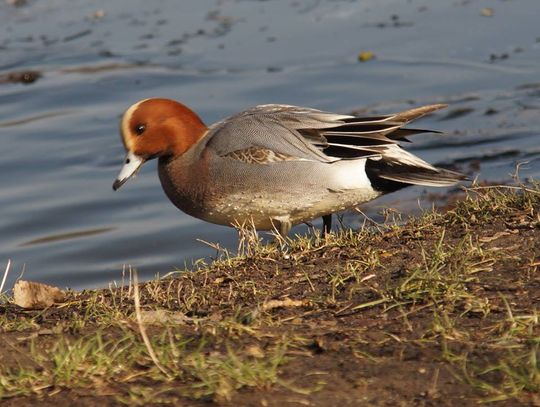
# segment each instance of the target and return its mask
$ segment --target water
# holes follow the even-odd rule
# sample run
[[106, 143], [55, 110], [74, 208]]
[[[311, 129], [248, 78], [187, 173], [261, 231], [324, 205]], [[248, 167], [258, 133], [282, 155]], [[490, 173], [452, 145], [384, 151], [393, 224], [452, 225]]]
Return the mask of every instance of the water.
[[[540, 30], [536, 19], [540, 12], [539, 0], [502, 1], [394, 0], [222, 1], [62, 0], [29, 1], [21, 7], [0, 3], [0, 75], [23, 70], [37, 70], [43, 76], [31, 84], [11, 83], [0, 77], [0, 268], [13, 259], [8, 288], [24, 269], [24, 278], [77, 289], [106, 286], [110, 281], [120, 280], [123, 264], [137, 266], [143, 279], [189, 265], [195, 260], [215, 253], [196, 239], [217, 242], [226, 247], [236, 247], [236, 233], [229, 228], [208, 224], [181, 213], [168, 202], [159, 185], [154, 162], [146, 164], [138, 177], [114, 194], [111, 188], [125, 154], [118, 135], [118, 119], [126, 108], [139, 99], [155, 96], [177, 98], [192, 107], [208, 124], [256, 103], [289, 103], [346, 113], [363, 109], [385, 113], [426, 103], [449, 102], [450, 109], [425, 119], [420, 125], [445, 131], [447, 135], [418, 135], [410, 149], [432, 163], [454, 165], [484, 181], [509, 182], [518, 162], [529, 162], [521, 167], [521, 176], [540, 178]], [[410, 212], [432, 205], [428, 195], [442, 190], [411, 188], [366, 205], [365, 211], [372, 216], [386, 205]], [[364, 63], [356, 62], [359, 51], [373, 51], [377, 59]], [[362, 221], [356, 213], [346, 215], [352, 226]], [[491, 18], [480, 15], [485, 7], [494, 9]]]

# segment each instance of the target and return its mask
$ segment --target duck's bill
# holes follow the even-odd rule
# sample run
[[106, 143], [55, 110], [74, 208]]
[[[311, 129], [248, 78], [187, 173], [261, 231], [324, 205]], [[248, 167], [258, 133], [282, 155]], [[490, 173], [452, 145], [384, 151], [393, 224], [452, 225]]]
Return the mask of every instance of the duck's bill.
[[128, 152], [124, 161], [124, 165], [123, 165], [117, 178], [113, 184], [113, 190], [117, 190], [136, 173], [145, 161], [145, 159], [132, 153], [133, 152]]

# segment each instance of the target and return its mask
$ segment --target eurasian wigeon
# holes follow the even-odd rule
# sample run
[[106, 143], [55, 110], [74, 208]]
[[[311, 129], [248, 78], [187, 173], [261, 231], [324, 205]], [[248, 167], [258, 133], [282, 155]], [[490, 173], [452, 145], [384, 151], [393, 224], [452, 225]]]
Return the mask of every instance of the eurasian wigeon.
[[116, 191], [148, 160], [158, 158], [159, 179], [166, 194], [175, 206], [190, 215], [213, 223], [231, 226], [247, 222], [262, 230], [276, 229], [285, 237], [292, 226], [323, 216], [325, 233], [331, 226], [331, 214], [365, 203], [381, 195], [412, 185], [445, 187], [467, 178], [462, 174], [433, 166], [400, 147], [399, 142], [425, 130], [403, 128], [408, 122], [447, 106], [440, 104], [430, 105], [404, 111], [396, 114], [361, 117], [326, 112], [310, 108], [273, 104], [256, 106], [207, 127], [195, 113], [184, 105], [173, 100], [155, 98], [138, 101], [126, 111], [121, 120], [121, 137], [128, 154], [113, 187]]

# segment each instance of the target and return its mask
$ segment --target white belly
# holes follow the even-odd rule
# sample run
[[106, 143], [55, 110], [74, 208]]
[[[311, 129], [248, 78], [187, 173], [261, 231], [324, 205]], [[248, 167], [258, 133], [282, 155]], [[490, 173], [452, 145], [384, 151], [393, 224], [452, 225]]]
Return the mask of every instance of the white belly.
[[288, 218], [293, 225], [309, 221], [325, 215], [345, 210], [376, 198], [380, 194], [369, 187], [355, 190], [337, 191], [328, 191], [324, 196], [290, 195], [286, 197], [275, 196], [275, 194], [269, 195], [263, 193], [251, 196], [244, 194], [233, 194], [213, 207], [206, 215], [205, 220], [219, 224], [228, 225], [253, 223], [257, 229], [268, 230], [274, 228], [272, 219], [281, 218]]
[[[209, 222], [226, 225], [253, 223], [257, 229], [267, 230], [274, 228], [272, 219], [281, 218], [288, 219], [293, 225], [312, 220], [321, 216], [345, 210], [376, 198], [380, 193], [374, 190], [365, 172], [365, 159], [345, 160], [330, 163], [294, 162], [277, 163], [273, 165], [257, 167], [252, 174], [247, 173], [254, 167], [240, 169], [246, 174], [243, 185], [231, 184], [219, 198], [211, 199], [202, 217]], [[220, 179], [224, 183], [234, 176], [228, 176]]]

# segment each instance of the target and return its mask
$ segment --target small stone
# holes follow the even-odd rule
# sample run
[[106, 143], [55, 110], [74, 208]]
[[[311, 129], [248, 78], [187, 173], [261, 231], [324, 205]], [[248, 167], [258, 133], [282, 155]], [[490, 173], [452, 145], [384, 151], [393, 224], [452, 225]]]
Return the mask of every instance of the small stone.
[[246, 348], [246, 354], [254, 358], [258, 358], [259, 359], [264, 358], [264, 353], [262, 349], [259, 346], [255, 345], [251, 345]]
[[49, 307], [57, 303], [61, 303], [65, 301], [65, 292], [56, 287], [50, 286], [42, 283], [20, 280], [15, 283], [13, 290], [13, 300], [16, 305], [26, 309], [41, 309]]
[[149, 310], [141, 312], [141, 320], [143, 324], [148, 325], [165, 325], [170, 324], [179, 325], [183, 325], [190, 321], [191, 319], [181, 312], [174, 312], [162, 309], [158, 309], [156, 310]]

